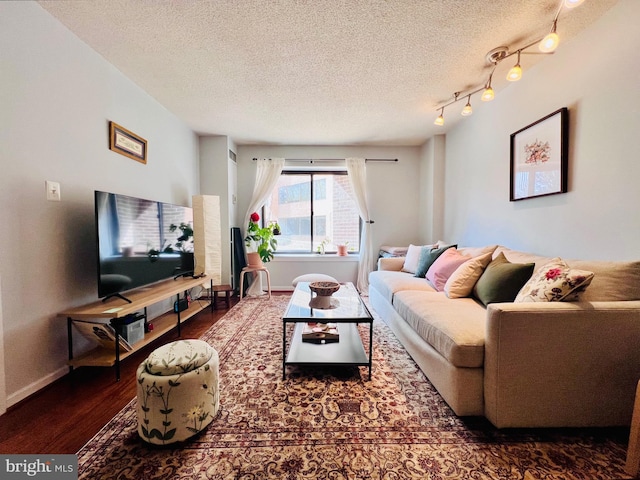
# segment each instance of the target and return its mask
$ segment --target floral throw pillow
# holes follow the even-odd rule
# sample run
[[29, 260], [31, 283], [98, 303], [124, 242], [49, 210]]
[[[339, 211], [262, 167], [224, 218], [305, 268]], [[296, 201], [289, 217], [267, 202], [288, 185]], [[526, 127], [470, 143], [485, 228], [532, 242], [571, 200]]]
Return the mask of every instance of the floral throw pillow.
[[585, 290], [592, 280], [595, 273], [583, 270], [571, 269], [562, 259], [558, 258], [542, 266], [523, 287], [515, 298], [515, 303], [560, 301], [564, 300], [575, 299], [574, 293]]

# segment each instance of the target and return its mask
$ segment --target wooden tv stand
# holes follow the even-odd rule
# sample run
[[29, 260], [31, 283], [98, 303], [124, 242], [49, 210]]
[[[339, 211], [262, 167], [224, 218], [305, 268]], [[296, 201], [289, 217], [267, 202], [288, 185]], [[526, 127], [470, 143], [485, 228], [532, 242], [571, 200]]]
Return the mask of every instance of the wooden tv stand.
[[172, 310], [160, 316], [153, 319], [153, 330], [144, 334], [144, 339], [132, 345], [132, 351], [121, 351], [118, 332], [116, 328], [116, 337], [113, 349], [100, 346], [75, 358], [73, 354], [73, 320], [82, 320], [88, 322], [103, 323], [105, 319], [112, 321], [123, 318], [130, 314], [144, 310], [146, 318], [146, 307], [175, 296], [177, 301], [185, 298], [189, 290], [196, 286], [213, 289], [213, 280], [207, 276], [198, 278], [182, 277], [167, 280], [157, 284], [125, 292], [124, 295], [130, 302], [114, 296], [106, 301], [97, 301], [86, 305], [61, 312], [57, 315], [67, 318], [69, 361], [70, 369], [81, 366], [116, 367], [116, 381], [120, 380], [120, 361], [147, 345], [172, 329], [177, 327], [179, 338], [181, 323], [198, 313], [209, 305], [213, 311], [213, 304], [206, 300], [199, 300], [192, 302], [188, 309], [176, 312]]

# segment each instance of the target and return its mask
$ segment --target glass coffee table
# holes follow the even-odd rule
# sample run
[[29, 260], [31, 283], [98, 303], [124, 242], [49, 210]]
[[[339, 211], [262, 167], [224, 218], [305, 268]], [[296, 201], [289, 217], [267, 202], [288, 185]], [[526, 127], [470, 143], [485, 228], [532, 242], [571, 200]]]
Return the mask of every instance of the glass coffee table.
[[[342, 283], [340, 289], [332, 295], [333, 308], [325, 309], [311, 308], [309, 304], [313, 294], [309, 288], [309, 282], [299, 282], [296, 287], [283, 317], [283, 380], [286, 378], [286, 365], [314, 365], [321, 366], [334, 365], [367, 366], [371, 380], [372, 360], [373, 318], [352, 283]], [[320, 338], [303, 340], [303, 333], [309, 333], [309, 324], [335, 324], [339, 338], [325, 341]], [[369, 323], [369, 355], [365, 350], [363, 341], [358, 331], [359, 323]], [[287, 352], [287, 324], [294, 324], [294, 329]]]

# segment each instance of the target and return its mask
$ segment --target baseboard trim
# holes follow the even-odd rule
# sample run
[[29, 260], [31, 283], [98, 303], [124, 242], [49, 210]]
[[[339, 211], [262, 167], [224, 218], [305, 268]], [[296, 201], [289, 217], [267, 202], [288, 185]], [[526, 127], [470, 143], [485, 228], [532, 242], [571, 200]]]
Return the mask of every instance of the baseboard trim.
[[61, 367], [61, 368], [42, 378], [32, 383], [12, 394], [7, 396], [7, 405], [8, 409], [26, 399], [69, 373], [69, 367]]

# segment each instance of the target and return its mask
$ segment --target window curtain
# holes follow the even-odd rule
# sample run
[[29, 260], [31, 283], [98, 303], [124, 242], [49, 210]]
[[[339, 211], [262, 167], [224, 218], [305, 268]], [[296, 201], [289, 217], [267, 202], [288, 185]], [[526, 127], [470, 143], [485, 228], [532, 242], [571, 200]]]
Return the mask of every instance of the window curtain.
[[[261, 158], [256, 160], [256, 174], [253, 195], [244, 219], [243, 226], [243, 238], [246, 237], [250, 217], [253, 212], [257, 212], [266, 202], [276, 185], [286, 162], [284, 158], [275, 158], [269, 159]], [[256, 273], [258, 281], [253, 281], [247, 292], [248, 295], [262, 295], [262, 288], [259, 273]]]
[[368, 276], [374, 267], [374, 260], [371, 233], [371, 226], [374, 222], [370, 219], [369, 215], [366, 191], [366, 164], [364, 158], [345, 158], [348, 175], [354, 194], [359, 214], [363, 221], [363, 228], [361, 237], [357, 281], [356, 285], [359, 292], [364, 295], [368, 295], [368, 286], [369, 288]]

